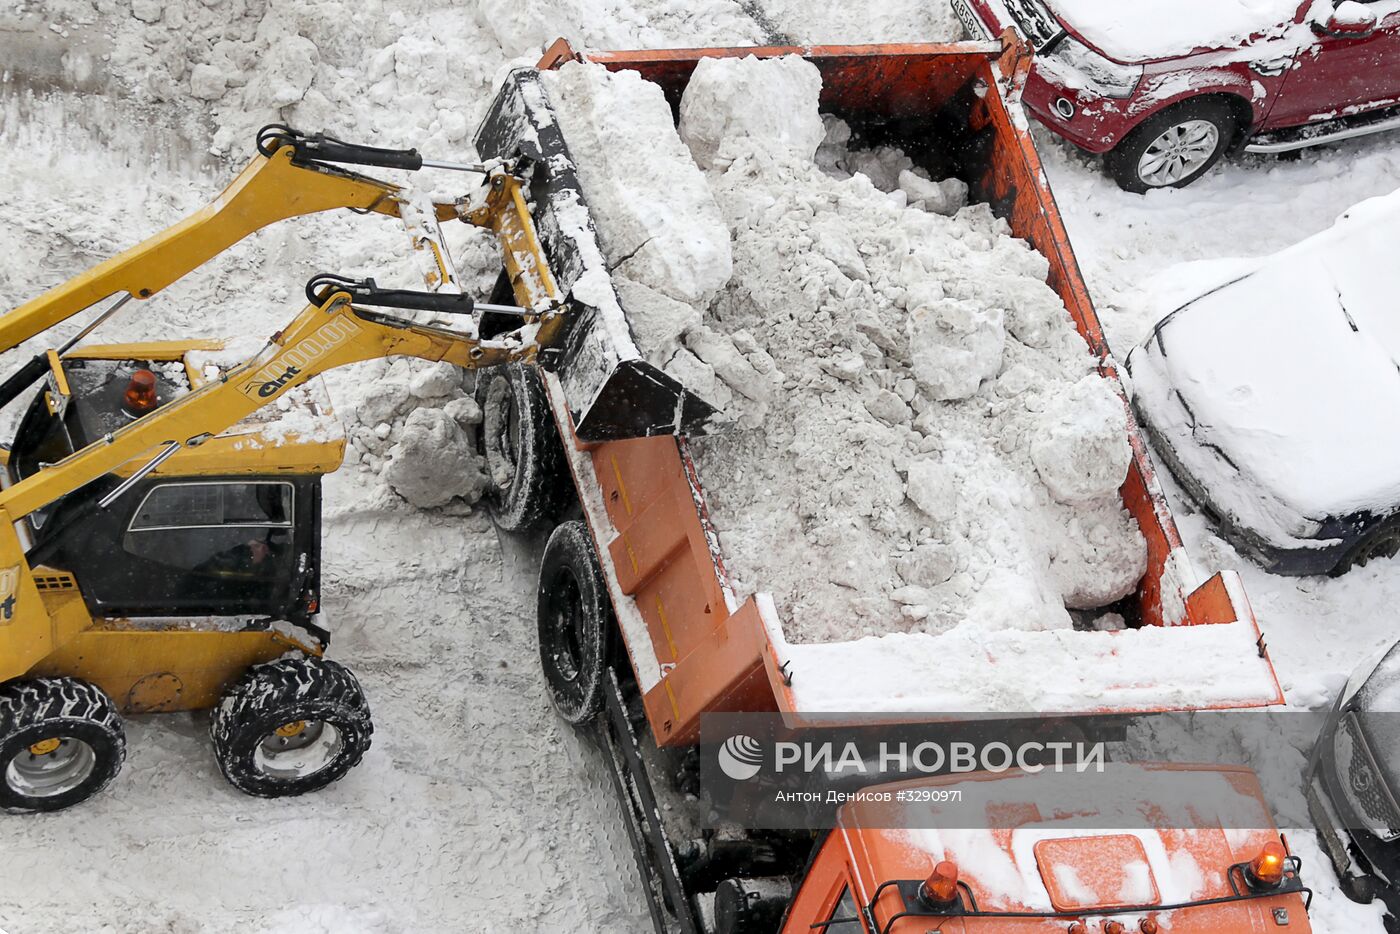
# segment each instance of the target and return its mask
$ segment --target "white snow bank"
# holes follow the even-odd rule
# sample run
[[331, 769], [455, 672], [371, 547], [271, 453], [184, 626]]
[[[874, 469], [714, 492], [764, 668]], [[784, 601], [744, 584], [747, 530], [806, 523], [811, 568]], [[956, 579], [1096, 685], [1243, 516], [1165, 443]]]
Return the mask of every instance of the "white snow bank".
[[731, 263], [727, 232], [706, 182], [680, 139], [661, 88], [630, 71], [612, 73], [601, 65], [570, 63], [553, 73], [541, 74], [567, 144], [574, 154], [579, 176], [609, 268], [678, 302], [703, 304], [711, 299], [730, 277]]
[[1140, 61], [1183, 54], [1194, 50], [1227, 47], [1256, 36], [1267, 37], [1281, 35], [1292, 21], [1299, 8], [1298, 0], [1149, 0], [1128, 4], [1112, 0], [1049, 0], [1051, 6], [1063, 20], [1093, 45], [1112, 57], [1124, 61]]
[[683, 94], [679, 114], [679, 132], [700, 167], [709, 169], [725, 163], [725, 144], [734, 139], [750, 140], [784, 148], [799, 158], [812, 159], [826, 132], [817, 110], [822, 80], [816, 66], [797, 55], [762, 60], [750, 55], [743, 58], [701, 58]]
[[1394, 261], [1400, 241], [1400, 192], [1365, 202], [1344, 214], [1334, 227], [1271, 257], [1246, 276], [1204, 295], [1163, 321], [1153, 336], [1129, 357], [1135, 394], [1154, 429], [1166, 439], [1185, 468], [1205, 485], [1216, 504], [1237, 522], [1282, 546], [1297, 546], [1313, 520], [1365, 510], [1388, 510], [1400, 501], [1400, 423], [1376, 414], [1400, 410], [1400, 325], [1394, 312], [1395, 295], [1400, 293], [1400, 268]]
[[1267, 662], [1258, 656], [1256, 627], [1247, 622], [1189, 626], [1145, 627], [1114, 632], [1054, 631], [985, 631], [962, 627], [940, 635], [898, 633], [832, 644], [787, 644], [778, 646], [779, 657], [790, 660], [795, 707], [804, 713], [833, 712], [961, 711], [1078, 712], [1095, 709], [1138, 710], [1256, 703], [1275, 694], [1275, 682]]

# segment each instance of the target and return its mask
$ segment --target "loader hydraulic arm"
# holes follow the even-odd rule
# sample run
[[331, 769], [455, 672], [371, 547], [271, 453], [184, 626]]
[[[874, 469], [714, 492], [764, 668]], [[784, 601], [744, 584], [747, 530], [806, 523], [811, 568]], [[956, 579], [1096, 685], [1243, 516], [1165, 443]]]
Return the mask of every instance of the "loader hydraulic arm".
[[[403, 188], [329, 165], [335, 162], [412, 170], [426, 167], [483, 170], [479, 165], [426, 161], [414, 150], [396, 150], [346, 143], [318, 133], [312, 136], [274, 124], [258, 133], [258, 153], [217, 199], [178, 223], [0, 317], [0, 354], [114, 294], [147, 299], [256, 231], [285, 219], [340, 208], [399, 217]], [[433, 204], [438, 221], [456, 217], [455, 204]]]
[[225, 372], [221, 376], [0, 492], [0, 526], [16, 521], [99, 478], [143, 457], [140, 476], [186, 448], [193, 448], [325, 371], [358, 362], [389, 356], [409, 356], [471, 368], [534, 360], [542, 344], [558, 337], [562, 314], [555, 309], [538, 316], [520, 307], [485, 306], [493, 312], [514, 314], [521, 319], [521, 327], [488, 341], [476, 338], [474, 326], [461, 331], [435, 324], [422, 324], [352, 304], [352, 290], [363, 305], [433, 311], [470, 316], [482, 309], [461, 295], [379, 290], [370, 283], [331, 284], [257, 355]]

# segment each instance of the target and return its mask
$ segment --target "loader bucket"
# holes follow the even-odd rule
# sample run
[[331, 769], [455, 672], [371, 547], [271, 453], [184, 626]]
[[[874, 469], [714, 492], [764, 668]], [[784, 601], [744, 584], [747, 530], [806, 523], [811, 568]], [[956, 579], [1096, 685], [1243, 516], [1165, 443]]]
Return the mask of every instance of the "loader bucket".
[[[573, 161], [535, 69], [522, 68], [510, 73], [476, 134], [475, 145], [482, 159], [516, 160], [529, 183], [537, 234], [558, 286], [569, 307], [569, 323], [559, 352], [544, 364], [559, 376], [578, 439], [593, 442], [672, 434], [703, 435], [727, 423], [718, 409], [642, 358], [630, 332], [625, 313], [612, 286]], [[575, 294], [575, 287], [587, 272], [586, 299]]]

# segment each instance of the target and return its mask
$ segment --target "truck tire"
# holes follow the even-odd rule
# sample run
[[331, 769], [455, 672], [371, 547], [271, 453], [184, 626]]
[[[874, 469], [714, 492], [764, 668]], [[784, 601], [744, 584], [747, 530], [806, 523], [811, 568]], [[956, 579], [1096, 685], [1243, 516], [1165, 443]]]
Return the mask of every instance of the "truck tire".
[[594, 719], [602, 709], [610, 633], [614, 623], [605, 581], [587, 528], [581, 519], [561, 523], [550, 536], [542, 557], [537, 597], [537, 614], [541, 663], [552, 703], [561, 718], [576, 727]]
[[76, 804], [102, 791], [119, 773], [126, 753], [123, 722], [114, 703], [102, 690], [87, 682], [65, 677], [12, 682], [0, 688], [0, 808], [25, 811], [56, 811]]
[[564, 510], [572, 487], [561, 441], [539, 372], [534, 367], [514, 364], [479, 371], [476, 398], [482, 412], [480, 446], [490, 484], [486, 503], [498, 527], [510, 532], [528, 532], [547, 526]]
[[1228, 103], [1214, 96], [1184, 101], [1153, 115], [1131, 131], [1105, 158], [1105, 168], [1121, 189], [1136, 193], [1144, 193], [1153, 189], [1182, 187], [1196, 180], [1208, 171], [1231, 145], [1237, 128], [1237, 119]]
[[216, 759], [227, 781], [242, 792], [259, 797], [295, 796], [321, 788], [339, 779], [358, 763], [370, 746], [373, 729], [370, 712], [359, 682], [350, 671], [338, 663], [319, 657], [284, 658], [252, 668], [227, 692], [212, 715], [210, 734]]

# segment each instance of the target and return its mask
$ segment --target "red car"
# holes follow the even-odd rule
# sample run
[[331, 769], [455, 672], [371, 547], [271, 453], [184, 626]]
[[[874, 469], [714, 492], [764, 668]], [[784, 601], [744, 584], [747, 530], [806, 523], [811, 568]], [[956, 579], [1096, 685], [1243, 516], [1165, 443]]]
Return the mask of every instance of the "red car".
[[951, 0], [954, 11], [973, 38], [991, 37], [1012, 25], [1034, 46], [1038, 57], [1024, 94], [1024, 103], [1040, 121], [1084, 150], [1105, 156], [1106, 169], [1122, 188], [1137, 192], [1186, 185], [1202, 175], [1228, 150], [1274, 153], [1400, 128], [1400, 3], [1392, 0], [1139, 0]]

